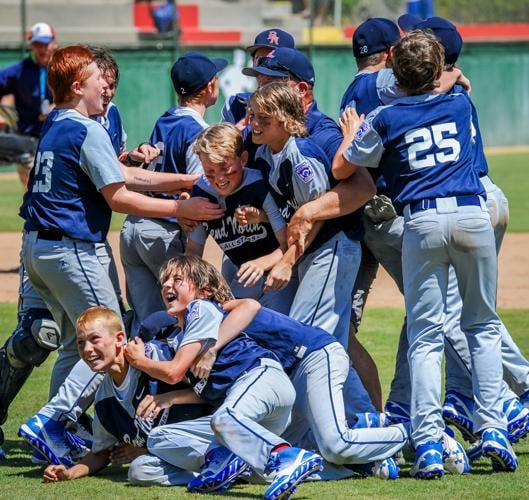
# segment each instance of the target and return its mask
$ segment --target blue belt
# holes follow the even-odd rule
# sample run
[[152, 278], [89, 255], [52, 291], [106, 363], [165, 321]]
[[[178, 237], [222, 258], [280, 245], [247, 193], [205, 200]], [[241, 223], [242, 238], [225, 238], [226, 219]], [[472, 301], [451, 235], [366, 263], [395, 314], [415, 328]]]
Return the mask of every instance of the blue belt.
[[[425, 199], [419, 201], [410, 203], [409, 206], [410, 214], [430, 209], [434, 209], [437, 208], [437, 204], [436, 199]], [[479, 195], [461, 195], [455, 197], [457, 206], [481, 206], [481, 201]]]

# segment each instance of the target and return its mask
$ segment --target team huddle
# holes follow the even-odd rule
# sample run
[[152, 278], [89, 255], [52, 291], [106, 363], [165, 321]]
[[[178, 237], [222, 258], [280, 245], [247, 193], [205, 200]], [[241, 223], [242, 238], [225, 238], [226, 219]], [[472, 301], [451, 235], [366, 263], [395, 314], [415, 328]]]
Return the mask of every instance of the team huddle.
[[[257, 79], [257, 91], [228, 97], [219, 124], [208, 126], [203, 117], [219, 96], [217, 75], [228, 63], [191, 51], [175, 61], [170, 74], [179, 105], [159, 116], [148, 140], [127, 152], [125, 128], [113, 99], [119, 80], [119, 69], [108, 50], [76, 45], [55, 50], [46, 72], [54, 106], [43, 123], [38, 149], [20, 212], [25, 221], [21, 255], [19, 324], [0, 352], [0, 424], [31, 371], [60, 347], [50, 383], [49, 401], [19, 428], [19, 435], [35, 448], [32, 461], [45, 464], [44, 481], [53, 482], [93, 475], [109, 464], [128, 464], [129, 482], [140, 485], [184, 485], [193, 493], [222, 492], [238, 481], [265, 483], [265, 499], [289, 498], [304, 480], [336, 480], [355, 476], [397, 479], [404, 448], [415, 454], [410, 476], [421, 480], [471, 472], [470, 462], [486, 456], [496, 471], [515, 471], [519, 463], [511, 445], [529, 434], [529, 365], [496, 312], [497, 257], [508, 220], [508, 202], [490, 178], [469, 82], [456, 64], [463, 42], [454, 25], [441, 18], [420, 19], [402, 15], [398, 24], [383, 18], [368, 19], [353, 32], [353, 52], [358, 70], [342, 99], [339, 125], [319, 110], [312, 92], [317, 79], [312, 65], [289, 33], [276, 29], [264, 30], [247, 50], [254, 63], [242, 72]], [[380, 264], [387, 270], [404, 296], [406, 309], [390, 392], [384, 404], [376, 364], [356, 337], [370, 288]], [[106, 240], [112, 211], [128, 214], [121, 231], [120, 252], [125, 275], [127, 311], [122, 298], [111, 248]], [[208, 236], [224, 251], [221, 271], [202, 259]], [[466, 451], [448, 426], [456, 427], [470, 444]], [[443, 353], [446, 359], [444, 401], [441, 395]]]

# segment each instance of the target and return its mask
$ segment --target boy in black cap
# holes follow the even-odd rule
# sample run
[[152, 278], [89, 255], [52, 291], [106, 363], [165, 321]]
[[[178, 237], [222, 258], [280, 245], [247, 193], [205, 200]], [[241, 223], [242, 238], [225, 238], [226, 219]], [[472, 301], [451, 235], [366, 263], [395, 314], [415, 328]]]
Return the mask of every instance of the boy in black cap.
[[[132, 152], [130, 156], [135, 160], [147, 163], [149, 170], [179, 174], [189, 178], [189, 191], [194, 182], [203, 172], [200, 160], [193, 150], [195, 139], [202, 130], [208, 126], [204, 119], [206, 109], [215, 104], [219, 93], [217, 75], [228, 63], [223, 59], [211, 59], [198, 52], [190, 52], [185, 54], [176, 61], [171, 70], [171, 78], [178, 97], [179, 106], [168, 110], [156, 121], [148, 144], [144, 144]], [[141, 218], [130, 216], [124, 222], [120, 240], [121, 256], [126, 278], [128, 302], [135, 314], [131, 332], [135, 335], [141, 322], [152, 313], [164, 309], [158, 279], [160, 266], [169, 259], [184, 252], [184, 238], [180, 227], [175, 219], [161, 219]]]

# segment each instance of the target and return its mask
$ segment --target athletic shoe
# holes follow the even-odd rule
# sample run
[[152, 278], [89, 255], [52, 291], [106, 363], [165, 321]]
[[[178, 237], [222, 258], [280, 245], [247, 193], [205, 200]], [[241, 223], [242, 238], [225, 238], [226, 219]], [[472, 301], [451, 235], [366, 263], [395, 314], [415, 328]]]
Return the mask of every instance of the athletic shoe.
[[367, 412], [363, 413], [358, 413], [355, 415], [356, 421], [349, 426], [354, 429], [365, 428], [380, 428], [388, 426], [388, 418], [385, 413], [377, 412]]
[[398, 466], [397, 461], [393, 458], [389, 458], [384, 460], [380, 460], [364, 464], [356, 464], [348, 465], [347, 468], [349, 468], [362, 477], [376, 477], [381, 479], [392, 480], [398, 479], [400, 470]]
[[523, 406], [518, 398], [514, 398], [503, 403], [503, 410], [507, 423], [507, 430], [509, 434], [509, 439], [511, 443], [515, 443], [526, 437], [529, 432], [529, 410]]
[[410, 412], [409, 407], [410, 406], [390, 401], [387, 401], [385, 405], [385, 413], [388, 420], [388, 424], [405, 424], [410, 422]]
[[481, 439], [468, 446], [470, 447], [466, 449], [466, 454], [468, 458], [471, 463], [478, 460], [483, 456], [482, 445], [483, 443]]
[[51, 419], [41, 414], [36, 414], [19, 428], [18, 435], [24, 439], [44, 456], [49, 463], [57, 465], [61, 464], [69, 467], [74, 464], [70, 454], [70, 448], [65, 435], [65, 424]]
[[210, 450], [205, 457], [205, 461], [201, 468], [202, 469], [199, 475], [188, 483], [187, 488], [190, 492], [198, 492], [200, 493], [225, 491], [231, 487], [237, 479], [247, 471], [252, 469], [240, 458], [225, 447], [220, 446]]
[[473, 421], [474, 405], [473, 399], [471, 399], [455, 391], [447, 391], [442, 411], [442, 415], [444, 420], [447, 425], [452, 425], [460, 431], [464, 439], [472, 443], [477, 441], [478, 437], [474, 433]]
[[265, 470], [267, 474], [274, 473], [272, 484], [266, 490], [264, 496], [264, 500], [287, 499], [293, 494], [300, 483], [311, 476], [315, 473], [323, 469], [323, 461], [322, 457], [315, 453], [296, 447], [290, 447], [277, 452], [272, 452], [268, 460]]
[[470, 464], [464, 449], [460, 443], [446, 433], [443, 433], [442, 439], [443, 449], [442, 458], [443, 456], [443, 467], [449, 473], [462, 475], [468, 473], [470, 470]]
[[505, 431], [495, 428], [488, 428], [482, 432], [482, 450], [483, 456], [489, 457], [491, 460], [493, 469], [499, 471], [515, 471], [518, 465], [518, 460], [510, 444], [507, 433]]
[[410, 470], [410, 476], [417, 479], [433, 479], [440, 478], [444, 475], [443, 460], [443, 445], [442, 441], [435, 442], [431, 441], [419, 446], [416, 448], [415, 461]]

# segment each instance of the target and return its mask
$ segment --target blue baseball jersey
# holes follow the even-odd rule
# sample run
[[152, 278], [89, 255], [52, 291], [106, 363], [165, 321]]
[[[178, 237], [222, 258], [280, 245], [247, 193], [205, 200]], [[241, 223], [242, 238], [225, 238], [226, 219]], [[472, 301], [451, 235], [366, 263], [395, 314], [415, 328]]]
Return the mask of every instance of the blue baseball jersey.
[[94, 117], [98, 122], [102, 124], [109, 134], [112, 144], [117, 156], [126, 149], [126, 145], [127, 135], [124, 129], [121, 117], [117, 106], [110, 102], [107, 108], [106, 113], [102, 116]]
[[[255, 158], [255, 165], [269, 181], [273, 195], [285, 220], [289, 222], [295, 211], [302, 205], [319, 197], [329, 190], [332, 186], [331, 163], [323, 150], [309, 138], [301, 138], [291, 136], [280, 153], [274, 154], [268, 146], [263, 145], [258, 148]], [[317, 247], [343, 229], [351, 238], [360, 239], [362, 235], [360, 224], [346, 216], [326, 221], [310, 247], [311, 250]]]
[[[223, 401], [227, 391], [241, 375], [259, 365], [260, 359], [265, 358], [277, 360], [276, 356], [270, 351], [260, 346], [253, 340], [243, 333], [227, 344], [218, 352], [216, 360], [210, 373], [208, 379], [198, 379], [190, 371], [186, 374], [186, 378], [197, 394], [205, 401], [213, 405], [220, 405]], [[187, 305], [183, 329], [174, 335], [169, 337], [168, 341], [175, 351], [186, 344], [199, 341], [204, 342], [203, 349], [207, 348], [208, 342], [215, 342], [218, 337], [218, 331], [225, 314], [219, 307], [210, 301], [204, 300], [196, 300]]]
[[242, 120], [246, 115], [247, 108], [247, 104], [251, 96], [251, 92], [242, 92], [229, 96], [225, 103], [221, 112], [222, 121], [230, 123], [235, 124]]
[[331, 164], [337, 151], [343, 140], [343, 135], [340, 128], [334, 120], [320, 111], [317, 106], [317, 102], [314, 100], [306, 113], [305, 122], [310, 139], [319, 146], [326, 154]]
[[108, 234], [112, 212], [99, 190], [110, 184], [126, 182], [107, 132], [102, 125], [72, 109], [60, 109], [47, 119], [43, 128], [35, 160], [35, 165], [31, 172], [28, 187], [20, 213], [25, 222], [24, 229], [28, 231], [44, 229], [56, 231], [70, 238], [93, 242], [103, 242]]
[[[286, 227], [286, 224], [270, 192], [269, 186], [260, 173], [256, 170], [244, 168], [242, 183], [235, 192], [225, 197], [218, 194], [204, 175], [194, 186], [191, 195], [204, 197], [225, 208], [224, 216], [215, 220], [201, 222], [189, 236], [189, 238], [199, 244], [204, 245], [209, 234], [234, 264], [239, 267], [243, 263], [269, 254], [278, 248], [279, 244], [274, 233]], [[265, 211], [270, 223], [249, 224], [244, 226], [239, 225], [235, 217], [235, 210], [241, 205], [249, 205]]]
[[243, 331], [259, 344], [276, 354], [287, 373], [292, 371], [302, 359], [311, 353], [328, 345], [339, 341], [323, 329], [307, 325], [278, 312], [262, 307], [251, 322]]
[[193, 174], [203, 172], [202, 166], [198, 157], [192, 148], [198, 135], [208, 126], [201, 115], [193, 109], [188, 107], [176, 107], [168, 110], [156, 122], [150, 138], [150, 143], [161, 150], [161, 155], [148, 166], [149, 170], [170, 173]]
[[[139, 447], [146, 447], [147, 435], [152, 428], [161, 425], [194, 419], [210, 413], [210, 408], [205, 405], [175, 405], [163, 411], [154, 419], [143, 419], [136, 416], [136, 409], [145, 396], [150, 394], [153, 380], [143, 373], [129, 366], [125, 379], [121, 385], [117, 386], [110, 375], [106, 374], [96, 392], [94, 408], [93, 434], [94, 438], [92, 452], [97, 453], [103, 450], [110, 449], [118, 444], [127, 443]], [[154, 341], [145, 345], [146, 354], [149, 358], [159, 361], [171, 360], [174, 353], [166, 342]], [[184, 389], [184, 385], [174, 386], [156, 380], [156, 393], [161, 394], [177, 389]]]
[[42, 124], [38, 119], [41, 112], [41, 107], [43, 100], [47, 100], [50, 104], [52, 101], [52, 95], [50, 90], [46, 83], [46, 68], [40, 66], [30, 56], [0, 71], [0, 97], [10, 94], [13, 94], [15, 98], [15, 107], [18, 114], [18, 133], [39, 137], [41, 132]]
[[392, 69], [383, 69], [377, 72], [361, 71], [357, 73], [343, 95], [340, 106], [340, 116], [348, 106], [356, 109], [357, 113], [366, 115], [381, 105], [389, 104], [394, 99], [402, 96], [396, 86], [396, 81]]
[[467, 97], [460, 93], [447, 94], [431, 94], [403, 97], [395, 100], [392, 105], [381, 107], [372, 112], [358, 130], [355, 138], [344, 153], [346, 160], [355, 165], [380, 168], [388, 185], [389, 192], [397, 213], [402, 214], [403, 208], [409, 203], [421, 200], [466, 195], [486, 195], [473, 166], [472, 145], [472, 109]]

